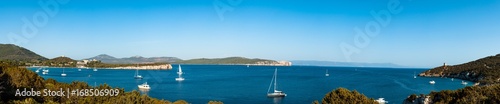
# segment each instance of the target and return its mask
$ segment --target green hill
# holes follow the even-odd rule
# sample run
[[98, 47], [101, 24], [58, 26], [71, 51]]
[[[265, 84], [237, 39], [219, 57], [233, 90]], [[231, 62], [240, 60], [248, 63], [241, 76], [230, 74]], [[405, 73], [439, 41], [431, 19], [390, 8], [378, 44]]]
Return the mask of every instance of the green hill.
[[12, 44], [0, 44], [0, 60], [8, 60], [25, 61], [35, 61], [42, 60], [46, 60], [48, 59], [35, 53], [29, 50], [22, 47], [17, 46]]
[[174, 62], [176, 63], [185, 64], [256, 64], [260, 62], [261, 63], [273, 63], [277, 62], [273, 60], [259, 59], [252, 59], [241, 57], [228, 57], [226, 58], [217, 58], [209, 59], [207, 58], [193, 59], [181, 61]]
[[498, 54], [494, 56], [490, 56], [473, 61], [466, 63], [458, 65], [451, 65], [453, 66], [446, 65], [440, 66], [426, 71], [420, 74], [420, 76], [437, 77], [442, 77], [457, 78], [471, 81], [478, 82], [482, 85], [494, 84], [495, 83], [500, 83], [500, 54]]

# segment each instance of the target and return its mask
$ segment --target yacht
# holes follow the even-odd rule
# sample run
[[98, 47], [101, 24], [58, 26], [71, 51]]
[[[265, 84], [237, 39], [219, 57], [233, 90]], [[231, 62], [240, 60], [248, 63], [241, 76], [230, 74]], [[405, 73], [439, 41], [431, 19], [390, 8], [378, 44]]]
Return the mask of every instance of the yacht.
[[385, 101], [384, 98], [379, 98], [376, 100], [374, 100], [380, 104], [385, 104], [389, 102], [387, 101]]
[[47, 72], [48, 74], [49, 70], [50, 69], [44, 69], [41, 71], [46, 72]]
[[[282, 91], [277, 90], [277, 69], [276, 67], [275, 72], [271, 81], [270, 85], [268, 89], [268, 93], [267, 96], [270, 97], [285, 97], [287, 94]], [[270, 89], [273, 82], [274, 82], [274, 90], [273, 92], [269, 92]]]
[[182, 76], [183, 73], [181, 67], [179, 63], [178, 73], [177, 71], [178, 76], [179, 77], [174, 79], [177, 81], [181, 81], [185, 80]]
[[414, 78], [417, 78], [416, 73], [415, 71], [414, 74]]
[[66, 75], [64, 72], [64, 68], [63, 71], [61, 75], [63, 77], [67, 76]]
[[138, 74], [138, 69], [136, 69], [136, 72], [134, 76], [135, 79], [142, 79], [143, 77], [142, 76]]
[[41, 68], [40, 68], [39, 68], [34, 72], [38, 73], [40, 69], [41, 71]]
[[463, 81], [462, 80], [461, 84], [465, 85], [469, 84], [467, 82]]
[[144, 89], [149, 90], [150, 88], [150, 87], [147, 83], [146, 81], [145, 83], [144, 83], [140, 85], [138, 85], [139, 90], [140, 89]]
[[431, 84], [435, 84], [435, 82], [436, 81], [432, 80], [428, 82]]
[[327, 68], [325, 76], [329, 76], [328, 70]]
[[41, 73], [44, 74], [44, 75], [49, 73], [44, 71]]

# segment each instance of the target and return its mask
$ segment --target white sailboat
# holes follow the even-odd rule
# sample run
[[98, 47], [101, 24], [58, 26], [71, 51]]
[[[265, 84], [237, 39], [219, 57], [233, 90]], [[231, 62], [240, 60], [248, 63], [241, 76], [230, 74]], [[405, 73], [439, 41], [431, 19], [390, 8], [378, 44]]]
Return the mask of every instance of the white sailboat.
[[417, 78], [416, 73], [415, 71], [414, 74], [414, 78]]
[[325, 76], [329, 76], [328, 70], [327, 68]]
[[144, 83], [140, 85], [138, 85], [139, 90], [140, 89], [144, 89], [149, 90], [150, 88], [150, 87], [147, 83], [146, 81], [145, 83]]
[[182, 69], [179, 63], [178, 73], [177, 71], [177, 73], [179, 77], [174, 79], [177, 81], [181, 81], [186, 80], [182, 77], [183, 71], [182, 73]]
[[134, 76], [135, 79], [142, 79], [143, 77], [142, 76], [138, 74], [138, 69], [136, 69], [136, 72]]
[[[277, 90], [277, 69], [276, 67], [275, 72], [271, 81], [270, 85], [268, 89], [268, 93], [267, 96], [270, 97], [284, 97], [288, 94], [286, 94], [282, 91]], [[273, 82], [274, 82], [274, 90], [273, 92], [269, 92], [269, 91], [271, 87]]]
[[63, 71], [61, 75], [63, 77], [68, 76], [64, 73], [64, 69], [63, 67]]

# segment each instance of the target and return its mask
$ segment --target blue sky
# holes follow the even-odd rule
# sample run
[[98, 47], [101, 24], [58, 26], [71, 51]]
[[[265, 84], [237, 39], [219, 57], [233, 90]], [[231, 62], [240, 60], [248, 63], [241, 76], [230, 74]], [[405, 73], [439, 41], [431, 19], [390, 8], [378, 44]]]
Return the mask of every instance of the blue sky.
[[[479, 1], [465, 0], [400, 0], [398, 7], [402, 10], [398, 13], [391, 14], [390, 22], [385, 26], [381, 27], [378, 35], [367, 38], [371, 41], [362, 47], [355, 46], [356, 33], [354, 28], [358, 27], [363, 30], [367, 24], [373, 21], [377, 23], [376, 19], [370, 12], [388, 10], [388, 5], [395, 2], [387, 0], [320, 0], [316, 1], [304, 0], [241, 0], [241, 2], [231, 3], [226, 0], [196, 0], [192, 1], [184, 0], [112, 0], [108, 1], [94, 0], [71, 0], [64, 4], [58, 4], [58, 12], [53, 15], [48, 14], [39, 3], [39, 0], [10, 0], [0, 2], [0, 43], [14, 43], [49, 58], [65, 55], [77, 59], [92, 57], [99, 54], [107, 54], [117, 57], [128, 57], [138, 55], [146, 57], [161, 56], [172, 56], [184, 59], [199, 58], [212, 58], [238, 56], [279, 60], [314, 60], [364, 62], [377, 63], [393, 63], [407, 66], [422, 67], [431, 67], [440, 65], [444, 62], [451, 64], [459, 64], [487, 56], [500, 53], [500, 19], [500, 1], [494, 0], [483, 0]], [[23, 18], [32, 22], [40, 22], [35, 27], [38, 31], [30, 35], [23, 34], [25, 24]], [[347, 57], [340, 44], [348, 44], [357, 48], [359, 52], [351, 54]], [[219, 14], [213, 3], [227, 7], [223, 9], [233, 9]], [[26, 39], [22, 43], [11, 39]], [[32, 19], [39, 16], [38, 20]]]

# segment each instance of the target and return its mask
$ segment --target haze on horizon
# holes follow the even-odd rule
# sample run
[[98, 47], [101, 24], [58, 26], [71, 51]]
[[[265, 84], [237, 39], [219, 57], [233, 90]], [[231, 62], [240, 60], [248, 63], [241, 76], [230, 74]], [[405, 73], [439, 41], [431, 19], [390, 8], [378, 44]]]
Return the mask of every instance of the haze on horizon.
[[[147, 1], [129, 0], [112, 1], [90, 0], [68, 0], [58, 3], [56, 12], [48, 14], [38, 2], [51, 4], [45, 0], [35, 1], [16, 0], [14, 1], [0, 1], [0, 43], [13, 43], [31, 50], [43, 56], [51, 58], [63, 55], [76, 59], [88, 58], [101, 54], [106, 54], [120, 58], [139, 55], [146, 57], [169, 56], [183, 59], [202, 58], [217, 58], [235, 56], [281, 60], [304, 60], [343, 61], [377, 63], [393, 63], [406, 66], [423, 67], [432, 67], [440, 65], [444, 62], [451, 64], [458, 64], [500, 53], [500, 48], [496, 48], [500, 43], [500, 1], [494, 0], [471, 1], [467, 0], [377, 0], [373, 1], [355, 0], [339, 0], [311, 2], [307, 0], [284, 1], [276, 0], [244, 0], [233, 2], [226, 0], [201, 0], [194, 2], [179, 0], [151, 0]], [[356, 30], [358, 28], [365, 32], [364, 28], [372, 22], [378, 23], [380, 32], [374, 36], [367, 36], [369, 42], [356, 45], [356, 39], [360, 38]], [[384, 11], [390, 11], [391, 7], [396, 7], [397, 13], [390, 12], [390, 19], [384, 23], [377, 22], [377, 15]], [[37, 31], [30, 35], [23, 34], [26, 22], [38, 22]], [[351, 46], [357, 49], [356, 53], [346, 56], [345, 46]], [[12, 37], [26, 39], [24, 42], [12, 41]], [[34, 16], [38, 16], [37, 21], [33, 20]], [[379, 15], [383, 20], [388, 18]]]

